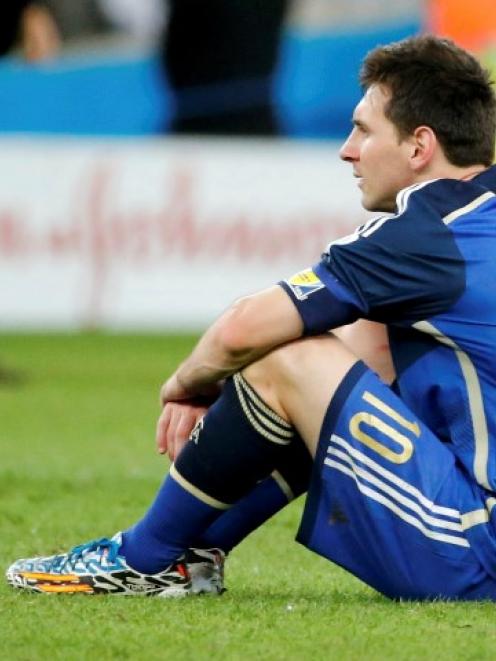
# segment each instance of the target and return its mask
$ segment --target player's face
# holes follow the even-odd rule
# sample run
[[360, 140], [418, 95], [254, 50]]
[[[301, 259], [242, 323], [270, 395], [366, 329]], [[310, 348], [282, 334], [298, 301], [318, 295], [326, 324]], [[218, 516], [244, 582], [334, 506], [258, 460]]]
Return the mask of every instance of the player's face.
[[362, 192], [362, 205], [369, 210], [394, 212], [396, 195], [399, 191], [415, 182], [409, 163], [409, 157], [411, 153], [411, 145], [406, 141], [400, 140], [397, 130], [390, 120], [384, 115], [384, 108], [390, 97], [388, 91], [377, 85], [372, 85], [356, 107], [353, 116], [353, 129], [340, 151], [341, 158], [353, 165], [353, 175], [358, 178], [358, 185]]

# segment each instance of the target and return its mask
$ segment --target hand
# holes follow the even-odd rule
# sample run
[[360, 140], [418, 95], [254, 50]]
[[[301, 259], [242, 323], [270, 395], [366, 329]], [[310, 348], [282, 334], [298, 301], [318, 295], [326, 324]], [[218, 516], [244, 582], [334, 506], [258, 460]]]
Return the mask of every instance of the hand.
[[165, 406], [169, 402], [178, 402], [191, 399], [192, 395], [183, 387], [177, 377], [177, 371], [162, 385], [160, 392], [160, 402], [161, 406]]
[[223, 382], [209, 384], [197, 390], [188, 390], [181, 382], [178, 377], [178, 372], [175, 372], [162, 386], [160, 392], [160, 402], [161, 406], [165, 406], [168, 402], [182, 402], [187, 400], [191, 403], [200, 403], [204, 405], [210, 405], [219, 395], [223, 386]]
[[185, 401], [181, 402], [170, 402], [166, 403], [160, 416], [157, 424], [156, 435], [156, 443], [159, 453], [163, 454], [167, 453], [171, 461], [175, 459], [188, 440], [191, 433], [198, 421], [204, 416], [209, 407], [204, 404], [198, 404], [192, 401]]

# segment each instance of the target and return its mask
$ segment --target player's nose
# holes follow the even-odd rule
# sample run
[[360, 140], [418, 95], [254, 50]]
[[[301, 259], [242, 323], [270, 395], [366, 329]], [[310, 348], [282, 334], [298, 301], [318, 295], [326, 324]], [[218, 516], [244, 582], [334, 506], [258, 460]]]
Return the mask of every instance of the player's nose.
[[353, 133], [351, 133], [343, 144], [340, 149], [339, 155], [342, 160], [348, 162], [352, 162], [357, 160], [358, 156], [358, 151], [354, 143], [353, 138]]

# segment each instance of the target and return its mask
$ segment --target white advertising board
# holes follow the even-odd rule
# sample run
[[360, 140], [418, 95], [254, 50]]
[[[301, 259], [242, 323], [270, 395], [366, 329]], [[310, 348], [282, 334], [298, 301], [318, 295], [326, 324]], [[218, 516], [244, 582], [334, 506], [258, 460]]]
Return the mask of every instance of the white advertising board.
[[235, 298], [270, 285], [316, 262], [329, 241], [344, 235], [366, 219], [350, 166], [339, 162], [338, 144], [196, 139], [106, 140], [29, 139], [20, 137], [0, 140], [0, 327], [15, 329], [47, 328], [52, 329], [103, 328], [124, 329], [201, 329]]

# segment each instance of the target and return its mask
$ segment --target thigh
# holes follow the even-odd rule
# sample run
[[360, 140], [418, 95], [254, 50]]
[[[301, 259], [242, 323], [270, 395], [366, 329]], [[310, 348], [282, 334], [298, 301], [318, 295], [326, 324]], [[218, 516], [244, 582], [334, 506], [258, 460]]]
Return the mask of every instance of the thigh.
[[363, 319], [361, 319], [353, 323], [333, 330], [333, 334], [342, 341], [345, 346], [359, 359], [363, 361], [372, 371], [376, 372], [385, 383], [391, 384], [395, 378], [395, 372], [389, 345], [389, 341], [387, 327], [383, 324]]
[[474, 509], [473, 491], [449, 449], [415, 417], [396, 395], [362, 364], [358, 363], [350, 371], [335, 394], [324, 419], [312, 480], [298, 539], [311, 549], [344, 567], [389, 597], [418, 599], [435, 598], [496, 599], [496, 583], [485, 571], [472, 547], [462, 524], [462, 514], [468, 493], [468, 509]]

